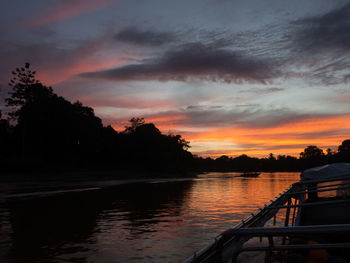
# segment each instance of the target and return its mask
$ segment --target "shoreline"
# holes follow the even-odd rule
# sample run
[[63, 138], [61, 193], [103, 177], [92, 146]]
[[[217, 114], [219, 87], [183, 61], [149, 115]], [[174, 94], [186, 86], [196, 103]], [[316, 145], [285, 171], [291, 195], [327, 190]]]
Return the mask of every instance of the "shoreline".
[[188, 172], [184, 173], [178, 172], [153, 172], [147, 171], [145, 172], [128, 170], [100, 171], [83, 171], [79, 170], [81, 171], [43, 172], [44, 171], [27, 173], [25, 172], [9, 172], [3, 173], [0, 177], [0, 183], [5, 183], [46, 182], [62, 181], [63, 182], [91, 182], [121, 180], [133, 180], [156, 179], [184, 178], [196, 178], [198, 174], [203, 174], [200, 172]]
[[[79, 182], [83, 183], [89, 181], [89, 182], [96, 181], [130, 180], [162, 179], [179, 178], [197, 178], [198, 175], [210, 173], [243, 173], [247, 171], [237, 170], [221, 171], [223, 170], [203, 171], [177, 172], [171, 171], [148, 171], [126, 170], [93, 170], [95, 169], [89, 171], [85, 170], [57, 171], [33, 171], [27, 172], [23, 171], [9, 172], [5, 172], [0, 175], [0, 183], [11, 183], [40, 182], [51, 182], [55, 181], [70, 182]], [[285, 172], [302, 172], [299, 170], [262, 170], [260, 171], [249, 171], [250, 172], [268, 173]]]

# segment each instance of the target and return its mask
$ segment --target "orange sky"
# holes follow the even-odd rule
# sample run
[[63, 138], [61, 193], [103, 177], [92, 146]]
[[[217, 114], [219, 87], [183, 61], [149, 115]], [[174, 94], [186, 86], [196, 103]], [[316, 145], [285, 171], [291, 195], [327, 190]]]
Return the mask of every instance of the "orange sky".
[[[236, 155], [245, 154], [262, 157], [272, 153], [298, 156], [301, 151], [309, 145], [336, 150], [343, 140], [350, 138], [349, 40], [348, 36], [350, 4], [342, 1], [308, 0], [295, 5], [288, 1], [273, 0], [263, 1], [224, 1], [219, 5], [214, 1], [150, 1], [91, 0], [57, 1], [32, 0], [28, 1], [6, 1], [0, 27], [2, 33], [0, 58], [5, 62], [0, 65], [0, 96], [5, 98], [8, 91], [7, 83], [13, 69], [29, 61], [37, 73], [37, 77], [44, 85], [53, 86], [54, 91], [72, 101], [80, 100], [83, 104], [92, 107], [105, 125], [111, 125], [120, 131], [132, 117], [144, 117], [147, 122], [154, 122], [162, 132], [180, 134], [190, 142], [192, 153], [204, 156]], [[5, 105], [0, 103], [0, 110]]]
[[[255, 157], [265, 157], [272, 153], [276, 155], [288, 155], [297, 156], [309, 145], [315, 145], [325, 150], [329, 148], [336, 150], [343, 140], [350, 138], [349, 134], [350, 128], [350, 114], [343, 115], [325, 118], [311, 118], [291, 123], [270, 127], [264, 128], [236, 126], [221, 128], [210, 128], [194, 131], [186, 131], [186, 127], [178, 127], [174, 125], [174, 121], [184, 118], [184, 115], [167, 116], [146, 120], [146, 121], [155, 123], [158, 128], [166, 133], [169, 131], [176, 133], [182, 134], [185, 139], [190, 141], [192, 146], [190, 150], [193, 154], [197, 154], [204, 157], [218, 157], [222, 155], [237, 156], [241, 154], [245, 154]], [[123, 130], [123, 125], [114, 125], [115, 130]]]

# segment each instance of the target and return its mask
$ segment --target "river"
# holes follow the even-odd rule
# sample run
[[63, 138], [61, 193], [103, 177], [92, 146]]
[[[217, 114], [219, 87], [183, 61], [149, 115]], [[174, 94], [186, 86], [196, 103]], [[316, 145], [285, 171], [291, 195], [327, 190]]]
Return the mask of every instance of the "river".
[[0, 262], [58, 262], [97, 262], [101, 263], [114, 262], [180, 262], [208, 244], [220, 233], [236, 224], [283, 191], [291, 184], [299, 179], [299, 173], [262, 173], [258, 178], [249, 178], [237, 177], [240, 173], [209, 173], [200, 175], [196, 178], [184, 179], [146, 180], [97, 182], [84, 184], [58, 183], [37, 184], [33, 183], [11, 184], [1, 184], [0, 205]]

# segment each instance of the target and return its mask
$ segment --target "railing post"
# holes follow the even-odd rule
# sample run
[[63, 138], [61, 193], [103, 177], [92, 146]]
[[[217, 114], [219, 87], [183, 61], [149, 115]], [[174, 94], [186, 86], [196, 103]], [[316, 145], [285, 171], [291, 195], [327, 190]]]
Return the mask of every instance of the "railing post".
[[298, 199], [295, 198], [294, 206], [295, 205], [293, 212], [292, 222], [292, 226], [296, 225], [295, 224], [296, 211], [297, 207], [296, 205], [298, 204]]
[[271, 260], [273, 260], [272, 258], [273, 252], [272, 250], [274, 245], [274, 241], [272, 236], [268, 236], [269, 245], [269, 249], [266, 253], [265, 258], [265, 263], [270, 263], [274, 262]]
[[286, 212], [285, 222], [284, 226], [287, 227], [289, 224], [290, 208], [291, 202], [291, 198], [288, 198], [287, 207], [288, 205]]
[[[289, 224], [290, 208], [291, 202], [291, 198], [288, 198], [287, 207], [288, 205], [287, 211], [286, 209], [286, 214], [284, 226], [287, 227]], [[283, 246], [286, 242], [286, 236], [284, 236], [282, 240], [282, 241]]]

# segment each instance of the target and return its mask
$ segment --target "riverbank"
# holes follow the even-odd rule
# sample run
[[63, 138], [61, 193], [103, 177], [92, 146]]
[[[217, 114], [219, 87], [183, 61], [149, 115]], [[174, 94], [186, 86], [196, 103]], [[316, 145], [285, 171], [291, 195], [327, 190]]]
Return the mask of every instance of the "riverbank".
[[44, 171], [32, 172], [28, 173], [16, 171], [17, 172], [9, 172], [3, 173], [0, 177], [0, 182], [16, 182], [51, 181], [77, 182], [92, 181], [96, 181], [125, 180], [136, 179], [134, 180], [150, 179], [173, 178], [188, 178], [195, 177], [200, 172], [172, 172], [167, 171], [163, 172], [155, 171], [154, 172], [150, 171], [116, 170], [104, 170], [100, 171], [94, 170], [74, 170], [72, 171], [56, 171], [52, 172]]
[[1, 176], [0, 183], [0, 190], [5, 198], [24, 198], [40, 196], [50, 196], [74, 192], [91, 191], [106, 189], [112, 189], [127, 184], [161, 183], [189, 180], [197, 178], [197, 174], [194, 173], [190, 174], [150, 172], [118, 171], [86, 172], [71, 172], [51, 174], [6, 174]]

